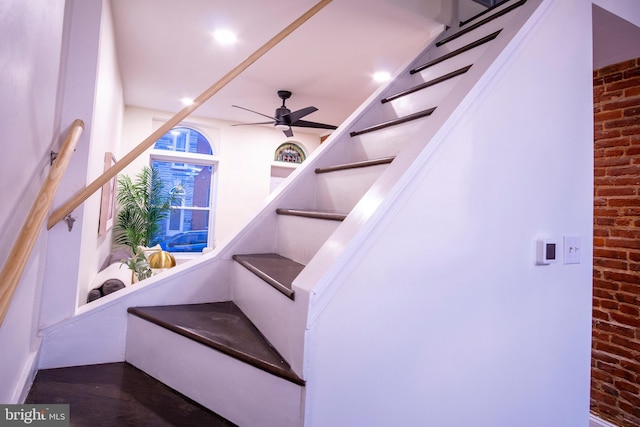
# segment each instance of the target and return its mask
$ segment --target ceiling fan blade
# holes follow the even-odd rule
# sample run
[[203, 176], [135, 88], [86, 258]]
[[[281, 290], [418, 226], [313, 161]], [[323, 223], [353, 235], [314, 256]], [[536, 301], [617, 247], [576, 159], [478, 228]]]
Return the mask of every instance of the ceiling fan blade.
[[235, 105], [233, 105], [231, 106], [237, 108], [241, 109], [258, 114], [264, 117], [266, 117], [275, 121], [277, 119], [275, 118], [267, 115], [247, 108]]
[[289, 128], [283, 131], [284, 135], [290, 138], [293, 137], [293, 132], [291, 128], [289, 126]]
[[302, 127], [312, 128], [325, 129], [329, 129], [333, 130], [337, 129], [337, 126], [330, 125], [326, 124], [307, 121], [301, 120], [299, 120], [294, 123], [291, 124], [291, 126]]
[[238, 126], [255, 125], [272, 124], [273, 124], [273, 121], [269, 121], [267, 122], [263, 122], [245, 123], [241, 123], [233, 124], [230, 126]]
[[288, 123], [292, 124], [300, 120], [301, 118], [318, 110], [316, 107], [310, 106], [296, 111], [291, 112], [288, 114], [282, 116]]

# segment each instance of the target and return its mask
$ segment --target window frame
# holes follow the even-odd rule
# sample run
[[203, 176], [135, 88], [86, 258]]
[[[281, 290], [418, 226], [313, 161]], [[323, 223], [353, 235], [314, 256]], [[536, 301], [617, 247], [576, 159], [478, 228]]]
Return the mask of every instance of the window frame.
[[[168, 132], [178, 129], [188, 129], [199, 133], [208, 144], [212, 154], [210, 155], [206, 154], [177, 151], [172, 151], [168, 149], [156, 149], [154, 144], [149, 152], [149, 165], [152, 166], [154, 161], [157, 161], [184, 164], [186, 169], [186, 164], [193, 164], [212, 168], [209, 186], [209, 207], [184, 206], [184, 202], [174, 208], [181, 211], [181, 218], [186, 210], [197, 211], [208, 211], [207, 232], [207, 247], [213, 247], [215, 240], [215, 223], [217, 207], [216, 203], [217, 199], [218, 169], [220, 160], [216, 153], [214, 144], [208, 134], [197, 126], [182, 123], [177, 125]], [[189, 257], [201, 255], [202, 252], [178, 252], [173, 254], [174, 256]], [[181, 230], [172, 235], [183, 232], [181, 223]], [[177, 149], [174, 140], [173, 150]], [[189, 142], [187, 139], [185, 148], [186, 150]], [[178, 170], [182, 166], [176, 166]]]

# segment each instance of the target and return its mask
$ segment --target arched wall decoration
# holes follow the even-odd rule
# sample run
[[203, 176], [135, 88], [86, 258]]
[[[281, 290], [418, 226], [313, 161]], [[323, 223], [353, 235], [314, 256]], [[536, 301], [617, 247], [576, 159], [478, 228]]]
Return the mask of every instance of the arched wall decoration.
[[274, 160], [277, 161], [291, 163], [302, 163], [306, 159], [306, 155], [304, 151], [298, 144], [289, 142], [281, 144], [275, 151]]

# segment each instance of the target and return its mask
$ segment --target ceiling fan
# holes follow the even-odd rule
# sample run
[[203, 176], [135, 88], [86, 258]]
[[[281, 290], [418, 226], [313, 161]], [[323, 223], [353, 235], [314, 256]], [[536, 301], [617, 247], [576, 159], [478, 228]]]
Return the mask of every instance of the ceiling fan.
[[273, 123], [275, 128], [281, 130], [288, 137], [292, 137], [293, 133], [290, 127], [302, 127], [324, 129], [329, 129], [333, 130], [338, 128], [336, 126], [308, 121], [300, 119], [318, 110], [316, 107], [310, 106], [293, 112], [285, 106], [285, 101], [292, 96], [292, 92], [285, 90], [277, 91], [278, 97], [282, 99], [282, 106], [276, 109], [274, 117], [236, 105], [231, 106], [255, 113], [270, 119], [270, 121], [253, 123], [236, 124], [235, 126], [244, 125], [254, 125], [269, 124]]

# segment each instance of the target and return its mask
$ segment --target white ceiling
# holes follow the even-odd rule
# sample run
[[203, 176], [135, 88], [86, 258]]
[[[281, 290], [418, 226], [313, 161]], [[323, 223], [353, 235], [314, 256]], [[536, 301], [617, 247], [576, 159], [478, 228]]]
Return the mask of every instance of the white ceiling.
[[[305, 120], [339, 125], [378, 87], [371, 77], [375, 71], [384, 70], [394, 73], [416, 56], [443, 28], [441, 22], [449, 22], [448, 0], [334, 0], [196, 111], [195, 115], [241, 122], [261, 122], [266, 118], [230, 106], [236, 104], [271, 116], [281, 102], [275, 91], [283, 89], [293, 91], [286, 107], [295, 110], [312, 105], [320, 110], [307, 116]], [[180, 99], [184, 97], [194, 98], [315, 4], [316, 0], [137, 0], [111, 0], [119, 64], [123, 81], [126, 105], [176, 112], [183, 108]], [[229, 28], [238, 34], [238, 43], [232, 47], [219, 46], [210, 35], [217, 28]], [[328, 132], [315, 130], [310, 133], [324, 134]], [[294, 132], [310, 130], [294, 128]]]

